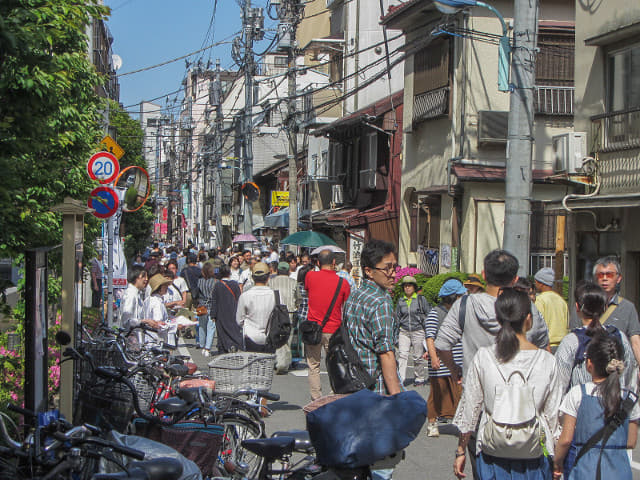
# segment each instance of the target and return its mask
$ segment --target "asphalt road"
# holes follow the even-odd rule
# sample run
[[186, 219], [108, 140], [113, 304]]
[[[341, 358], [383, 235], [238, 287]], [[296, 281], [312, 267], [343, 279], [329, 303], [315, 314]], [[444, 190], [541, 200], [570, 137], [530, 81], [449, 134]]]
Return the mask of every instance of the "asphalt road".
[[[441, 480], [455, 479], [452, 468], [455, 448], [457, 444], [457, 430], [452, 425], [441, 425], [439, 438], [426, 437], [426, 423], [419, 435], [406, 450], [406, 457], [396, 468], [393, 476], [394, 480], [436, 479]], [[307, 374], [307, 370], [303, 368], [292, 371], [285, 375], [274, 375], [271, 391], [281, 395], [280, 401], [271, 403], [273, 414], [265, 420], [268, 435], [276, 431], [306, 428], [304, 413], [302, 409], [310, 401]], [[208, 372], [207, 365], [211, 358], [203, 357], [200, 350], [196, 350], [191, 344], [180, 348], [183, 354], [189, 353], [202, 372]], [[640, 479], [640, 445], [634, 451], [634, 458], [639, 460], [638, 463], [632, 462], [634, 480]], [[417, 390], [426, 401], [429, 393], [429, 385], [418, 387], [408, 386], [407, 388]], [[331, 393], [328, 378], [325, 372], [321, 372], [323, 393]], [[469, 479], [473, 478], [469, 465], [466, 472]], [[411, 377], [412, 371], [410, 366], [406, 376]]]

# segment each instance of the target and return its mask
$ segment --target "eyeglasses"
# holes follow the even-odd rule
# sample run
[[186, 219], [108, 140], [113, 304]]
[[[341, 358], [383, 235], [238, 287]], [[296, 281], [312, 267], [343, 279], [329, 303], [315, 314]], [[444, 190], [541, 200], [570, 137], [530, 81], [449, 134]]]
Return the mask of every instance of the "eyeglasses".
[[618, 272], [612, 271], [607, 271], [603, 272], [597, 272], [595, 276], [596, 276], [597, 279], [603, 279], [605, 278], [610, 279], [614, 279], [618, 274]]
[[386, 266], [381, 268], [377, 267], [373, 267], [372, 269], [380, 271], [388, 275], [394, 274], [398, 266], [398, 264], [386, 264]]

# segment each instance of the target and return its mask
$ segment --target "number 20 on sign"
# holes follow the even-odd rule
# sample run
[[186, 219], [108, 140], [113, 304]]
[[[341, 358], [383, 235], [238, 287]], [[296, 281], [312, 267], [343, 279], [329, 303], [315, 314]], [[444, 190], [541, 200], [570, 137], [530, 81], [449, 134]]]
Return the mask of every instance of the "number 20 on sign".
[[116, 157], [112, 154], [108, 152], [98, 152], [91, 157], [87, 165], [87, 172], [91, 179], [96, 180], [102, 184], [107, 184], [112, 182], [117, 178], [119, 171], [119, 163]]

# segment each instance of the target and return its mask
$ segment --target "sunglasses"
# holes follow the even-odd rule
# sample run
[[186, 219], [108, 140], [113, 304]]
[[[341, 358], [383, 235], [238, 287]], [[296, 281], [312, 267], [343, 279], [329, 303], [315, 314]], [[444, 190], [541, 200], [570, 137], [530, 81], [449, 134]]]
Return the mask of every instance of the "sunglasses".
[[613, 271], [607, 271], [603, 272], [597, 272], [595, 276], [596, 276], [597, 279], [602, 279], [606, 278], [609, 279], [613, 279], [617, 277], [618, 273]]

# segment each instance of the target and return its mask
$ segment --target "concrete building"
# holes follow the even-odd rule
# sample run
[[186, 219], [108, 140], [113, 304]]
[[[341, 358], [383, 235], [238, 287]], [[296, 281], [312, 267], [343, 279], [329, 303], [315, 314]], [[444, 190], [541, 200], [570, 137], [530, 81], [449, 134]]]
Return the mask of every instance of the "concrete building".
[[[595, 160], [588, 166], [595, 184], [584, 191], [585, 195], [568, 196], [564, 203], [572, 211], [569, 215], [569, 237], [574, 252], [571, 256], [572, 269], [575, 273], [575, 279], [590, 278], [594, 260], [603, 255], [616, 255], [621, 259], [623, 279], [621, 294], [637, 305], [640, 298], [640, 227], [637, 220], [640, 209], [640, 5], [619, 0], [604, 2], [575, 2], [576, 27], [575, 74], [575, 131], [584, 133], [587, 153]], [[548, 206], [556, 211], [566, 211], [561, 204]]]
[[[389, 11], [382, 22], [388, 29], [401, 31], [406, 34], [404, 74], [404, 124], [402, 179], [402, 198], [399, 241], [399, 263], [415, 264], [429, 274], [459, 269], [469, 272], [481, 272], [484, 254], [502, 245], [504, 221], [504, 190], [509, 94], [498, 91], [498, 49], [496, 40], [502, 33], [500, 22], [489, 10], [477, 7], [456, 15], [444, 17], [430, 0], [411, 0]], [[573, 132], [573, 87], [574, 5], [572, 0], [540, 1], [536, 76], [533, 169], [534, 179], [531, 222], [531, 271], [553, 262], [555, 243], [555, 218], [553, 213], [544, 211], [543, 204], [561, 198], [574, 190], [572, 172], [555, 163], [554, 136]], [[491, 3], [511, 23], [513, 1], [497, 1]]]

